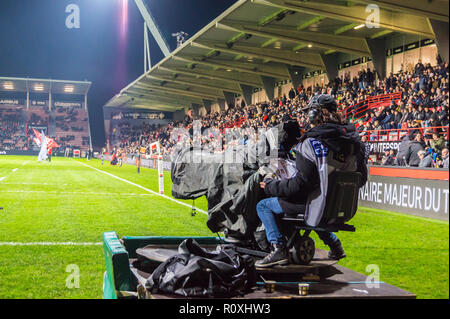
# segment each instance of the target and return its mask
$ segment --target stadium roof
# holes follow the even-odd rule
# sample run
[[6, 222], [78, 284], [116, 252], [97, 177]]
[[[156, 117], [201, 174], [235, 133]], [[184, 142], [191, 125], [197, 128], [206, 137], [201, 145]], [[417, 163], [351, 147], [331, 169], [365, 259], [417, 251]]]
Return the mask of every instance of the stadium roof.
[[[351, 1], [331, 0], [240, 0], [147, 72], [126, 87], [104, 106], [109, 107], [127, 107], [142, 108], [166, 111], [174, 111], [195, 104], [201, 105], [226, 99], [235, 93], [247, 95], [255, 88], [269, 87], [278, 81], [292, 78], [292, 71], [296, 69], [317, 70], [326, 70], [327, 58], [337, 52], [348, 53], [358, 57], [372, 56], [369, 41], [398, 33], [418, 35], [425, 39], [435, 37], [430, 20], [448, 23], [449, 19], [448, 0], [422, 1], [388, 0], [355, 0]], [[380, 28], [365, 28], [366, 19], [371, 12], [366, 12], [367, 5], [378, 5], [380, 9]]]
[[59, 80], [45, 79], [23, 78], [0, 77], [0, 92], [11, 92], [24, 93], [28, 92], [33, 93], [70, 94], [79, 95], [87, 95], [88, 92], [92, 83], [87, 81], [73, 81]]

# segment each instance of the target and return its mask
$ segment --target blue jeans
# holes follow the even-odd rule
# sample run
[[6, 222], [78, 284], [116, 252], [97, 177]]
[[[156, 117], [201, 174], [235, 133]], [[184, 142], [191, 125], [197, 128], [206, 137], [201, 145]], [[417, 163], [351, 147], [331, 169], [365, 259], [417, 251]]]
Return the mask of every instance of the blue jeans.
[[[274, 214], [283, 214], [283, 212], [277, 197], [272, 197], [260, 201], [257, 205], [257, 213], [263, 224], [265, 226], [266, 236], [268, 240], [271, 244], [278, 244], [284, 242], [284, 237], [280, 232], [277, 225]], [[335, 234], [330, 232], [322, 231], [316, 231], [320, 239], [327, 245], [331, 247], [338, 244], [339, 240]]]

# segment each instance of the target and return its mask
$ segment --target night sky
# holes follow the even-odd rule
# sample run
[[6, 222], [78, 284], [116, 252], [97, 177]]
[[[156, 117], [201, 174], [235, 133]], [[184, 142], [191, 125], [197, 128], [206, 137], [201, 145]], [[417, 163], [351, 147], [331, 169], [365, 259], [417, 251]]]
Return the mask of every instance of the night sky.
[[[93, 144], [100, 147], [105, 142], [102, 106], [128, 84], [140, 76], [144, 72], [143, 59], [144, 52], [143, 45], [144, 22], [134, 0], [128, 0], [128, 19], [123, 19], [123, 0], [0, 0], [0, 76], [15, 77], [46, 78], [83, 81], [87, 80], [93, 83], [88, 96], [89, 112]], [[176, 48], [176, 41], [171, 34], [182, 30], [192, 36], [233, 4], [237, 0], [145, 0], [161, 31], [172, 50]], [[73, 3], [80, 7], [80, 29], [70, 29], [66, 28], [66, 7]], [[151, 39], [150, 48], [153, 65], [162, 59], [163, 55], [155, 41]], [[127, 21], [126, 29], [122, 26]]]

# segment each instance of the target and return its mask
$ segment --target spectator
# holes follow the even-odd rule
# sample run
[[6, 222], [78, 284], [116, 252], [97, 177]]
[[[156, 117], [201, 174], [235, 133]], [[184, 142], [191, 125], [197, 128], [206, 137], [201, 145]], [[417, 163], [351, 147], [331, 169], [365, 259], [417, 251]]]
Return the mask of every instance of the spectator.
[[432, 167], [433, 165], [433, 160], [431, 154], [426, 154], [428, 153], [424, 150], [420, 150], [419, 152], [418, 150], [418, 156], [420, 160], [419, 165], [419, 167], [424, 168]]
[[385, 153], [385, 155], [382, 160], [382, 165], [387, 166], [394, 166], [395, 164], [395, 151], [392, 149], [386, 149], [384, 153]]
[[449, 150], [448, 148], [444, 148], [442, 151], [442, 168], [447, 168], [448, 170], [449, 166]]
[[363, 135], [361, 139], [362, 143], [363, 142], [365, 149], [365, 155], [364, 157], [367, 164], [370, 154], [370, 143], [368, 143], [368, 140], [367, 135]]
[[445, 139], [441, 136], [439, 136], [439, 133], [435, 132], [432, 135], [432, 140], [428, 143], [430, 143], [430, 147], [437, 153], [440, 153], [445, 147], [445, 143], [446, 143]]
[[408, 150], [406, 156], [406, 164], [407, 162], [409, 166], [417, 167], [420, 163], [420, 159], [418, 155], [418, 152], [424, 150], [424, 143], [422, 139], [421, 133], [417, 133], [415, 136], [414, 140], [410, 141], [408, 148]]
[[421, 63], [421, 59], [419, 59], [417, 64], [415, 65], [414, 72], [414, 76], [418, 76], [422, 74], [424, 70], [425, 69], [423, 64]]

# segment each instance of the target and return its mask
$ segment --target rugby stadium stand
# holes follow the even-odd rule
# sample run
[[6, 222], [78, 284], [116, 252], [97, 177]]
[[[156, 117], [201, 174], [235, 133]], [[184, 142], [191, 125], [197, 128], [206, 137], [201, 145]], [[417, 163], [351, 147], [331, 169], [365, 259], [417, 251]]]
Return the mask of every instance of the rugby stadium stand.
[[[339, 100], [342, 117], [354, 123], [363, 135], [367, 135], [371, 150], [373, 163], [382, 163], [384, 148], [398, 148], [403, 137], [421, 133], [423, 148], [434, 146], [432, 132], [438, 132], [438, 139], [443, 139], [448, 147], [448, 12], [441, 12], [445, 1], [436, 1], [422, 5], [398, 3], [394, 1], [322, 1], [242, 0], [237, 2], [216, 19], [111, 99], [104, 108], [106, 134], [110, 148], [121, 147], [133, 154], [142, 146], [160, 140], [164, 152], [169, 153], [174, 143], [168, 139], [174, 127], [191, 128], [193, 119], [201, 119], [203, 128], [214, 128], [218, 130], [234, 127], [265, 127], [278, 124], [286, 116], [297, 119], [303, 129], [306, 124], [303, 108], [312, 95], [319, 93], [331, 93]], [[170, 123], [139, 122], [127, 121], [125, 131], [118, 129], [119, 122], [113, 117], [118, 112], [172, 112]], [[378, 25], [370, 25], [368, 5], [374, 5], [380, 10]], [[209, 136], [206, 142], [214, 149], [216, 136]]]
[[55, 139], [61, 147], [59, 151], [63, 152], [66, 148], [82, 150], [88, 150], [90, 146], [90, 135], [87, 105], [87, 97], [91, 82], [68, 81], [41, 79], [0, 77], [0, 151], [18, 154], [25, 152], [37, 151], [38, 147], [33, 140], [34, 136], [33, 129], [44, 132], [49, 136]]

